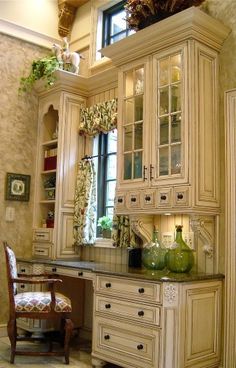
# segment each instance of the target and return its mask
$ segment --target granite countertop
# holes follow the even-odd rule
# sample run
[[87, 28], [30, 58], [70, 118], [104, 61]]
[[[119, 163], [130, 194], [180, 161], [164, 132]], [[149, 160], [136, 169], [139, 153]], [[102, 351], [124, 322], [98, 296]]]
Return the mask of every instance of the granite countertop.
[[189, 273], [171, 273], [166, 270], [161, 271], [153, 270], [148, 270], [144, 268], [131, 268], [126, 265], [106, 263], [95, 262], [89, 261], [69, 260], [53, 260], [31, 259], [24, 259], [20, 258], [16, 260], [19, 262], [25, 262], [64, 267], [67, 268], [84, 270], [96, 273], [97, 274], [103, 274], [113, 276], [126, 277], [151, 281], [164, 282], [189, 282], [205, 280], [221, 279], [225, 278], [223, 274], [211, 274], [191, 272]]

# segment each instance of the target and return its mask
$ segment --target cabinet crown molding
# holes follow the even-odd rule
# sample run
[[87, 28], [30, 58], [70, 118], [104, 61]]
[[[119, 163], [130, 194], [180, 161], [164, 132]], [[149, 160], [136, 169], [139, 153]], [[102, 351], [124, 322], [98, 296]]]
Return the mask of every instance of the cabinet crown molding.
[[102, 49], [101, 51], [103, 55], [111, 59], [114, 65], [121, 65], [143, 56], [159, 51], [164, 48], [174, 45], [178, 42], [182, 42], [191, 38], [199, 41], [205, 44], [206, 43], [219, 52], [223, 43], [230, 31], [230, 29], [219, 21], [213, 18], [196, 7], [191, 7], [172, 16], [143, 29], [130, 36], [107, 47]]

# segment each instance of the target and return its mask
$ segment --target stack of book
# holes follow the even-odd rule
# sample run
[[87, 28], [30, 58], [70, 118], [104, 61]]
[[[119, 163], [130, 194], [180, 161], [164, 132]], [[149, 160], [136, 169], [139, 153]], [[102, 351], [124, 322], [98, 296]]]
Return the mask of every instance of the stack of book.
[[56, 168], [57, 162], [57, 148], [55, 148], [51, 149], [45, 150], [44, 161], [44, 171], [53, 170], [57, 169]]

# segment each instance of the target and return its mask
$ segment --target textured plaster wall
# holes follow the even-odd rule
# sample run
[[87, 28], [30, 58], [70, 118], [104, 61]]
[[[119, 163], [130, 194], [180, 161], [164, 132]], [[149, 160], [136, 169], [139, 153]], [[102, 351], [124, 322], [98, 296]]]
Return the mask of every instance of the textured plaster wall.
[[[2, 241], [7, 240], [13, 248], [17, 256], [30, 257], [31, 253], [32, 225], [32, 218], [34, 179], [37, 130], [37, 115], [38, 99], [34, 93], [28, 95], [18, 96], [18, 89], [20, 77], [28, 74], [32, 60], [43, 56], [47, 51], [39, 47], [0, 33], [0, 84], [1, 88], [0, 109], [0, 209], [0, 286], [0, 324], [6, 323], [8, 310], [8, 295], [6, 286], [5, 265], [5, 261], [2, 246]], [[26, 202], [6, 201], [4, 197], [6, 172], [26, 174], [31, 175], [31, 182], [30, 201]], [[15, 208], [15, 222], [6, 222], [5, 217], [5, 211], [7, 206]]]

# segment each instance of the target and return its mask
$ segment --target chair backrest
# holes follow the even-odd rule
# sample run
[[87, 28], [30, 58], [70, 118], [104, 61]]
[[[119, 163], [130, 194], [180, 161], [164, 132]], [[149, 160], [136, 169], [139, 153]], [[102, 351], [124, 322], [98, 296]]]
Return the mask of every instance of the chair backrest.
[[3, 242], [4, 247], [5, 251], [6, 261], [7, 273], [9, 289], [9, 293], [13, 293], [14, 296], [17, 292], [17, 288], [15, 283], [12, 283], [12, 279], [17, 278], [17, 268], [16, 259], [15, 255], [13, 251], [10, 247], [6, 242]]

